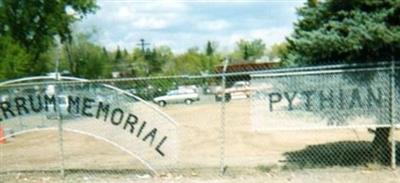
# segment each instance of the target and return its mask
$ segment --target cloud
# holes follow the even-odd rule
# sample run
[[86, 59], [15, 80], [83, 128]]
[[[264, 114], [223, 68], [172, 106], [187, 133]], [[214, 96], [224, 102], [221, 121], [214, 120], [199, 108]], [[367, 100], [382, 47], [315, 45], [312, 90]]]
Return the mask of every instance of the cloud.
[[231, 50], [235, 49], [236, 44], [239, 40], [243, 39], [247, 40], [262, 39], [266, 46], [273, 46], [271, 45], [281, 42], [285, 41], [285, 37], [289, 36], [292, 31], [292, 27], [274, 27], [272, 28], [267, 28], [257, 29], [246, 31], [234, 32], [231, 34], [226, 35], [222, 35], [217, 41], [221, 43], [221, 48], [229, 50]]
[[166, 0], [155, 0], [151, 1], [139, 1], [136, 3], [135, 4], [134, 0], [132, 4], [136, 5], [141, 11], [146, 12], [150, 12], [154, 13], [154, 12], [158, 13], [177, 12], [182, 12], [188, 10], [188, 6], [187, 5], [184, 1]]
[[219, 19], [221, 20], [215, 20], [199, 21], [195, 23], [197, 25], [195, 25], [199, 30], [214, 31], [219, 31], [230, 27], [231, 25], [228, 21]]
[[164, 0], [151, 0], [147, 1], [137, 0], [131, 1], [119, 0], [115, 1], [107, 0], [98, 0], [100, 8], [94, 15], [90, 15], [81, 22], [77, 26], [80, 31], [90, 30], [96, 27], [98, 32], [95, 41], [109, 49], [113, 50], [118, 47], [125, 48], [129, 51], [136, 47], [141, 37], [154, 46], [163, 45], [167, 45], [171, 47], [174, 52], [182, 52], [191, 47], [196, 46], [202, 49], [208, 40], [219, 42], [220, 48], [230, 50], [234, 49], [237, 41], [241, 39], [251, 39], [262, 38], [267, 45], [271, 45], [277, 42], [283, 41], [285, 37], [289, 35], [292, 29], [292, 22], [297, 18], [293, 10], [301, 3], [276, 3], [260, 2], [247, 3], [247, 1], [240, 1], [244, 3], [215, 3], [211, 2], [194, 3], [194, 1], [178, 0], [180, 1]]
[[284, 41], [286, 36], [288, 36], [290, 35], [292, 31], [292, 27], [273, 27], [275, 28], [258, 29], [250, 31], [250, 37], [255, 38], [260, 38], [264, 40], [267, 45], [271, 45], [275, 43]]
[[134, 20], [132, 23], [132, 24], [135, 28], [142, 29], [161, 29], [166, 28], [169, 24], [170, 23], [169, 21], [165, 19], [161, 19], [152, 17], [142, 17], [144, 18], [139, 18]]
[[[133, 9], [134, 8], [130, 9], [127, 7], [120, 7], [115, 11], [117, 11], [115, 15], [115, 19], [119, 21], [126, 21], [134, 18], [134, 14], [135, 10]], [[108, 15], [111, 16], [113, 15]]]
[[125, 26], [133, 26], [137, 29], [157, 29], [164, 28], [168, 25], [172, 25], [176, 21], [180, 14], [184, 13], [186, 10], [186, 6], [184, 3], [177, 1], [164, 0], [162, 1], [99, 1], [100, 10], [94, 15], [90, 15], [89, 17], [85, 19], [85, 24], [95, 24], [100, 25], [104, 28], [108, 28], [107, 25], [112, 27], [120, 25]]

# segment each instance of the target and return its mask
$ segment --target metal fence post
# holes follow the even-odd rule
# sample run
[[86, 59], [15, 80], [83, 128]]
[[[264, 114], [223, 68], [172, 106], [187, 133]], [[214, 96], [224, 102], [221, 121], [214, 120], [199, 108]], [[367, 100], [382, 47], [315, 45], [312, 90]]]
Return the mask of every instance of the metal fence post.
[[[56, 101], [56, 105], [58, 120], [58, 125], [59, 139], [60, 157], [61, 164], [60, 167], [60, 173], [63, 178], [65, 175], [64, 157], [64, 152], [63, 139], [64, 141], [63, 134], [63, 122], [60, 105], [60, 99], [58, 96], [58, 92], [55, 93]], [[57, 92], [57, 89], [56, 90]]]
[[225, 91], [226, 85], [226, 76], [225, 74], [229, 63], [229, 59], [227, 58], [225, 58], [222, 73], [222, 84], [221, 82], [222, 89], [222, 93], [221, 112], [221, 118], [220, 145], [220, 175], [224, 175], [225, 171], [225, 146], [224, 148], [225, 142], [225, 105], [226, 99], [225, 95], [226, 95]]
[[[66, 177], [65, 176], [64, 154], [64, 150], [63, 141], [64, 140], [63, 135], [63, 122], [61, 110], [60, 105], [60, 99], [58, 95], [59, 91], [58, 92], [59, 88], [56, 82], [55, 87], [55, 91], [54, 96], [55, 94], [56, 107], [58, 119], [58, 123], [59, 141], [60, 159], [60, 173], [62, 178]], [[61, 80], [59, 70], [59, 58], [56, 58], [55, 69], [55, 79], [57, 82]]]
[[390, 114], [391, 120], [391, 160], [391, 168], [394, 169], [396, 168], [396, 148], [395, 129], [395, 113], [396, 115], [395, 106], [396, 108], [395, 103], [396, 98], [395, 94], [396, 90], [395, 81], [395, 64], [394, 60], [392, 60], [391, 67], [391, 72], [390, 77], [391, 75], [391, 82], [390, 80], [391, 86], [391, 100], [391, 104], [390, 108], [391, 108]]

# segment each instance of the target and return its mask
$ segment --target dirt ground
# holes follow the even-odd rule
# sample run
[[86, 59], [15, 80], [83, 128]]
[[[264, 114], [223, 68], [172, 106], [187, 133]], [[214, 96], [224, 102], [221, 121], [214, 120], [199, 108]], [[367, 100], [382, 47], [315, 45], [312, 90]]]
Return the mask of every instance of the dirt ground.
[[400, 170], [395, 171], [386, 169], [374, 170], [361, 169], [357, 170], [345, 168], [328, 168], [330, 169], [316, 170], [286, 171], [272, 172], [258, 172], [248, 171], [240, 174], [219, 176], [217, 175], [212, 176], [208, 175], [181, 175], [179, 174], [154, 177], [144, 174], [140, 175], [136, 174], [112, 174], [108, 173], [104, 174], [99, 173], [93, 174], [83, 172], [71, 174], [69, 174], [62, 180], [58, 174], [24, 173], [16, 174], [0, 175], [0, 182], [9, 183], [29, 182], [36, 183], [85, 183], [89, 182], [104, 183], [150, 183], [152, 182], [163, 183], [241, 183], [244, 181], [254, 183], [263, 183], [267, 182], [276, 183], [318, 183], [322, 182], [327, 183], [374, 183], [378, 182], [387, 183], [396, 183], [400, 182]]
[[[7, 144], [0, 144], [0, 178], [0, 182], [146, 182], [241, 182], [245, 180], [251, 182], [400, 182], [400, 174], [399, 169], [393, 171], [377, 165], [371, 164], [368, 155], [368, 148], [374, 136], [365, 129], [308, 130], [296, 131], [258, 132], [253, 131], [250, 118], [250, 100], [236, 100], [226, 105], [226, 118], [224, 126], [221, 126], [221, 108], [220, 103], [199, 103], [191, 105], [171, 105], [161, 109], [178, 122], [178, 162], [166, 168], [165, 172], [172, 170], [171, 174], [165, 173], [161, 169], [157, 177], [150, 176], [146, 168], [137, 160], [108, 144], [90, 137], [69, 132], [64, 132], [65, 166], [69, 171], [65, 180], [61, 180], [55, 171], [61, 166], [57, 131], [45, 131], [29, 133], [9, 139]], [[304, 166], [301, 168], [286, 167], [288, 161], [297, 159], [303, 163], [292, 166]], [[222, 156], [226, 171], [226, 175], [221, 178], [218, 174]], [[30, 170], [42, 170], [46, 172], [44, 175]], [[343, 164], [342, 160], [351, 160], [350, 164]], [[400, 140], [400, 133], [396, 132], [396, 138]], [[337, 157], [338, 161], [332, 159], [328, 156]], [[224, 129], [224, 136], [221, 136], [222, 129]], [[356, 147], [349, 151], [348, 147]], [[224, 145], [220, 145], [223, 139]]]

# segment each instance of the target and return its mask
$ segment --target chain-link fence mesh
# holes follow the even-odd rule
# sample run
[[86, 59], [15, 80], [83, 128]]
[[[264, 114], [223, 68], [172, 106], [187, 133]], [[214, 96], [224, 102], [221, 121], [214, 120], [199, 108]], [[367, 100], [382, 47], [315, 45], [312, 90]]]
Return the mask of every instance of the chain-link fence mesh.
[[[26, 179], [53, 182], [59, 180], [60, 170], [64, 170], [66, 182], [98, 182], [106, 180], [113, 182], [124, 182], [146, 180], [152, 177], [176, 181], [200, 178], [211, 179], [222, 179], [221, 173], [229, 177], [246, 176], [261, 177], [258, 181], [276, 176], [290, 179], [305, 172], [312, 172], [303, 180], [319, 181], [325, 170], [338, 173], [343, 170], [380, 171], [391, 167], [393, 142], [397, 143], [397, 164], [399, 160], [399, 89], [397, 84], [392, 85], [392, 68], [389, 63], [376, 66], [350, 67], [339, 66], [295, 69], [267, 70], [257, 69], [241, 71], [227, 69], [229, 73], [201, 76], [185, 76], [134, 78], [102, 80], [86, 80], [63, 76], [59, 82], [50, 77], [36, 77], [4, 84], [0, 88], [1, 96], [0, 115], [3, 134], [0, 153], [0, 179], [4, 182], [18, 182]], [[222, 87], [222, 76], [226, 77], [226, 88]], [[397, 126], [391, 132], [392, 122]], [[397, 174], [389, 176], [398, 178]]]

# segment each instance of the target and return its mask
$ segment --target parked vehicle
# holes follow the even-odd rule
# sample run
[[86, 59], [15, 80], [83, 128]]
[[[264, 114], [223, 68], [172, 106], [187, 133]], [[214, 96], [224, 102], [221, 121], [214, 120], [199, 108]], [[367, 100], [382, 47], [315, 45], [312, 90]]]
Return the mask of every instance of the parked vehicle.
[[[229, 101], [232, 99], [237, 99], [248, 98], [250, 97], [253, 90], [250, 86], [250, 82], [246, 81], [237, 81], [230, 87], [225, 89], [225, 101]], [[215, 100], [218, 101], [222, 101], [223, 93], [222, 89], [220, 89], [215, 95]]]
[[198, 101], [200, 100], [199, 95], [195, 90], [191, 89], [181, 89], [179, 90], [174, 90], [170, 91], [164, 96], [157, 97], [153, 99], [154, 102], [163, 107], [167, 105], [167, 104], [176, 103], [184, 103], [189, 105], [196, 101]]
[[205, 88], [205, 92], [203, 93], [211, 95], [215, 95], [222, 91], [222, 87], [219, 85], [211, 85], [213, 86], [208, 86]]

